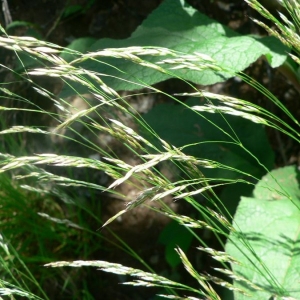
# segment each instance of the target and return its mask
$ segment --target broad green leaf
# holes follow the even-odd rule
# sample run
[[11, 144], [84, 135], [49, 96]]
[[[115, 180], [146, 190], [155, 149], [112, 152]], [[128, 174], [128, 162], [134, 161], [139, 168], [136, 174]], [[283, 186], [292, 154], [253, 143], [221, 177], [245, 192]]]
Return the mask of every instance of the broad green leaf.
[[[101, 77], [109, 86], [117, 90], [131, 90], [140, 88], [140, 84], [151, 85], [175, 76], [179, 76], [184, 79], [199, 84], [208, 85], [223, 81], [233, 76], [246, 68], [264, 54], [272, 66], [276, 67], [282, 64], [286, 58], [287, 48], [274, 38], [270, 37], [262, 38], [251, 36], [241, 36], [225, 26], [197, 11], [182, 0], [165, 0], [157, 9], [153, 11], [128, 39], [121, 40], [101, 39], [94, 43], [87, 51], [91, 52], [107, 48], [122, 48], [132, 46], [148, 46], [163, 47], [180, 52], [185, 55], [197, 53], [201, 53], [211, 56], [223, 68], [227, 70], [223, 72], [208, 69], [200, 71], [196, 70], [171, 70], [172, 74], [163, 74], [156, 70], [135, 64], [128, 60], [118, 58], [106, 58], [100, 57], [96, 60], [88, 60], [80, 64], [83, 68], [106, 75]], [[167, 57], [155, 56], [142, 56], [142, 58], [152, 63], [156, 63]], [[70, 88], [66, 85], [62, 93], [63, 97], [73, 93]], [[84, 87], [75, 86], [77, 91], [84, 92]], [[167, 69], [172, 68], [167, 65], [162, 65]]]
[[229, 218], [233, 218], [232, 217], [235, 213], [238, 205], [242, 196], [251, 196], [255, 185], [243, 183], [238, 182], [238, 183], [231, 184], [223, 188], [222, 191], [219, 196], [226, 209], [227, 210], [222, 213]]
[[[60, 56], [65, 60], [69, 62], [77, 58], [78, 58], [78, 54], [82, 53], [86, 53], [89, 48], [96, 40], [95, 38], [87, 37], [83, 38], [79, 38], [74, 40], [68, 47], [68, 48], [63, 51]], [[77, 52], [77, 57], [76, 55]]]
[[74, 14], [75, 14], [79, 13], [83, 11], [83, 7], [80, 5], [69, 5], [71, 6], [67, 6], [64, 10], [62, 16], [62, 18], [67, 18]]
[[16, 35], [17, 28], [18, 29], [23, 28], [23, 35], [25, 36], [29, 36], [34, 37], [41, 40], [43, 39], [42, 35], [41, 35], [39, 27], [36, 24], [24, 21], [13, 21], [13, 22], [9, 24], [6, 28], [7, 34], [12, 35]]
[[[233, 144], [234, 140], [227, 135], [226, 133], [233, 137], [237, 136], [245, 147], [254, 155], [268, 168], [273, 168], [274, 156], [269, 144], [263, 127], [250, 121], [234, 116], [224, 116], [217, 114], [203, 113], [200, 115], [190, 109], [189, 106], [201, 105], [200, 99], [191, 98], [184, 103], [188, 106], [173, 104], [163, 104], [155, 106], [151, 111], [144, 115], [145, 120], [160, 137], [174, 146], [179, 147], [190, 145], [182, 149], [184, 153], [203, 159], [209, 159], [248, 173], [260, 178], [265, 172], [250, 155], [237, 144]], [[240, 178], [241, 174], [229, 170], [219, 169], [204, 169], [203, 172], [207, 177], [222, 178]], [[158, 141], [157, 146], [160, 146]]]
[[249, 299], [264, 300], [269, 299], [274, 295], [300, 299], [300, 258], [299, 254], [300, 244], [300, 205], [299, 172], [294, 166], [290, 166], [273, 171], [264, 177], [256, 186], [253, 197], [243, 197], [238, 207], [234, 220], [234, 227], [237, 232], [232, 232], [229, 240], [226, 246], [226, 251], [232, 256], [242, 263], [239, 265], [231, 265], [235, 274], [246, 279], [251, 283], [261, 288], [263, 290], [257, 290], [244, 282], [235, 281], [235, 286], [244, 290], [250, 297], [237, 293], [234, 298], [240, 300]]
[[171, 221], [164, 229], [160, 234], [158, 242], [165, 245], [165, 257], [170, 266], [174, 268], [180, 264], [181, 264], [181, 260], [178, 254], [175, 250], [176, 247], [180, 247], [185, 253], [190, 246], [193, 238], [193, 235], [182, 225], [181, 225], [176, 221]]
[[[33, 37], [40, 40], [44, 40], [37, 25], [35, 24], [23, 21], [14, 21], [8, 25], [6, 29], [8, 34], [12, 35], [16, 35], [17, 29], [23, 28], [24, 31], [23, 34], [25, 36]], [[26, 69], [36, 67], [40, 65], [40, 63], [38, 59], [32, 55], [25, 51], [20, 51], [22, 52], [18, 52], [18, 56], [16, 58], [14, 69], [15, 73], [20, 73], [24, 71], [24, 67]]]
[[254, 197], [258, 199], [277, 200], [288, 199], [288, 197], [292, 197], [292, 199], [300, 199], [300, 191], [298, 185], [298, 179], [299, 174], [296, 171], [294, 166], [284, 168], [280, 168], [272, 171], [270, 175], [264, 177], [258, 182], [254, 191]]

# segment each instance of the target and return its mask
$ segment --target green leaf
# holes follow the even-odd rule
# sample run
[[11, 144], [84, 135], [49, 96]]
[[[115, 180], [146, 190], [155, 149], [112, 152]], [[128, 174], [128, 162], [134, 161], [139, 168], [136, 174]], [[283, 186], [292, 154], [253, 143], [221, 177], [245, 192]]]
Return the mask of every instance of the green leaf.
[[[299, 172], [294, 166], [290, 166], [273, 171], [264, 177], [256, 186], [253, 197], [243, 197], [238, 207], [234, 220], [234, 227], [237, 232], [232, 232], [229, 240], [226, 246], [226, 251], [232, 256], [242, 263], [239, 265], [231, 265], [235, 274], [246, 279], [263, 290], [257, 290], [252, 288], [247, 284], [235, 281], [235, 286], [242, 289], [254, 299], [259, 300], [264, 300], [269, 299], [273, 295], [289, 297], [300, 299], [300, 291], [299, 287], [300, 277], [300, 258], [299, 254], [300, 240], [300, 207]], [[236, 292], [235, 299], [249, 299], [251, 298]]]
[[176, 247], [180, 247], [185, 253], [190, 246], [193, 238], [193, 235], [182, 225], [181, 225], [176, 221], [171, 221], [163, 230], [160, 235], [158, 242], [165, 245], [165, 256], [166, 260], [170, 266], [174, 268], [180, 264], [181, 264], [181, 260], [178, 254], [175, 250]]
[[66, 18], [71, 16], [72, 15], [79, 13], [80, 13], [84, 10], [83, 9], [82, 5], [69, 5], [71, 6], [67, 6], [64, 10], [62, 16], [62, 18]]
[[[294, 166], [288, 166], [290, 167], [280, 168], [273, 171], [268, 175], [264, 177], [258, 182], [254, 191], [254, 196], [258, 199], [277, 200], [281, 200], [286, 199], [287, 201], [289, 197], [296, 199], [300, 199], [300, 191], [298, 185], [298, 177], [299, 175]], [[284, 187], [284, 190], [281, 189]]]
[[[272, 169], [274, 161], [274, 155], [269, 144], [263, 127], [250, 121], [234, 116], [223, 116], [220, 114], [203, 113], [200, 115], [190, 109], [189, 106], [201, 105], [200, 99], [192, 98], [184, 102], [187, 106], [175, 104], [161, 104], [156, 106], [144, 116], [145, 120], [160, 137], [174, 146], [179, 147], [190, 145], [184, 148], [183, 152], [201, 159], [209, 159], [251, 174], [260, 178], [266, 171], [258, 165], [254, 158], [249, 155], [238, 145], [231, 143], [234, 141], [229, 136], [225, 134], [226, 132], [235, 138], [234, 132], [244, 146], [264, 164], [268, 168]], [[202, 169], [203, 173], [208, 177], [221, 178], [240, 178], [241, 175], [230, 170], [222, 169]], [[152, 142], [159, 146], [160, 142], [154, 139]]]
[[274, 68], [281, 66], [286, 60], [288, 58], [287, 54], [289, 53], [289, 49], [285, 46], [277, 39], [275, 37], [269, 36], [267, 37], [262, 37], [264, 38], [258, 37], [254, 37], [257, 41], [258, 42], [265, 46], [269, 51], [265, 53], [264, 53], [269, 64]]
[[223, 188], [221, 193], [219, 197], [226, 208], [226, 212], [224, 209], [223, 214], [229, 218], [233, 218], [232, 217], [235, 213], [241, 198], [241, 196], [251, 196], [253, 191], [254, 185], [252, 185], [244, 183], [236, 182], [238, 183], [228, 185]]
[[[6, 29], [8, 34], [12, 35], [16, 35], [17, 30], [21, 28], [24, 30], [21, 30], [23, 36], [26, 36], [33, 37], [39, 40], [43, 40], [43, 38], [37, 25], [36, 24], [23, 21], [14, 21], [8, 25]], [[22, 52], [18, 52], [18, 56], [16, 58], [15, 67], [14, 65], [14, 70], [16, 73], [20, 73], [29, 68], [37, 67], [41, 65], [38, 59], [33, 55], [32, 55], [25, 51], [20, 51]]]
[[43, 39], [38, 26], [36, 24], [28, 22], [22, 21], [13, 21], [13, 22], [9, 24], [6, 28], [7, 34], [12, 35], [16, 35], [16, 31], [21, 28], [23, 28], [23, 31], [21, 31], [23, 36], [29, 36], [34, 37], [41, 40]]
[[[153, 11], [128, 39], [121, 40], [101, 39], [94, 43], [87, 51], [92, 52], [107, 48], [122, 48], [132, 46], [155, 46], [168, 48], [185, 54], [202, 53], [211, 56], [221, 66], [230, 71], [222, 72], [209, 69], [200, 71], [194, 70], [171, 70], [174, 75], [198, 84], [207, 85], [224, 81], [246, 68], [261, 56], [266, 55], [270, 64], [274, 67], [283, 63], [289, 50], [273, 37], [260, 38], [252, 36], [241, 36], [223, 25], [197, 11], [182, 0], [165, 0], [157, 9]], [[156, 70], [137, 65], [128, 60], [113, 58], [99, 58], [101, 61], [89, 60], [80, 64], [83, 68], [104, 74], [111, 75], [102, 78], [109, 86], [117, 90], [131, 90], [140, 88], [140, 83], [151, 85], [174, 76], [161, 73]], [[147, 56], [142, 58], [152, 63], [156, 63], [167, 57]], [[72, 93], [69, 87], [65, 86], [62, 96], [67, 96]], [[77, 92], [80, 87], [76, 87]]]
[[76, 39], [62, 52], [60, 56], [65, 60], [68, 62], [69, 62], [75, 59], [82, 53], [86, 53], [89, 48], [96, 40], [95, 38], [87, 37], [83, 37], [85, 38], [80, 38]]

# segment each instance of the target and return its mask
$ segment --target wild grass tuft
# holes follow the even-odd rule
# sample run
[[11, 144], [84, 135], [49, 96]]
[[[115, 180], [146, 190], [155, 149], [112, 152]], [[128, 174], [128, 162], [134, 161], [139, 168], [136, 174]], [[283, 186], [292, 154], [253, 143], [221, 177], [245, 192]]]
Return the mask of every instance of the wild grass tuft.
[[[136, 280], [126, 283], [134, 286], [163, 287], [170, 293], [160, 296], [170, 299], [221, 299], [214, 286], [219, 285], [240, 294], [248, 295], [246, 291], [235, 286], [230, 280], [238, 281], [254, 290], [263, 290], [264, 286], [259, 286], [240, 274], [234, 274], [229, 264], [240, 264], [237, 260], [226, 253], [210, 247], [194, 230], [201, 228], [214, 235], [224, 249], [225, 239], [230, 240], [237, 230], [232, 224], [233, 217], [216, 192], [220, 188], [240, 183], [253, 186], [260, 179], [236, 165], [186, 154], [185, 150], [193, 145], [176, 146], [161, 138], [120, 93], [106, 84], [104, 79], [107, 75], [80, 68], [76, 64], [88, 60], [99, 60], [108, 57], [128, 60], [135, 64], [177, 77], [172, 71], [178, 69], [202, 71], [208, 69], [216, 72], [235, 73], [224, 67], [207, 55], [196, 52], [190, 55], [159, 47], [133, 47], [114, 49], [106, 49], [85, 54], [70, 50], [77, 58], [69, 63], [59, 56], [64, 51], [61, 47], [29, 37], [0, 37], [0, 45], [18, 54], [24, 52], [35, 58], [40, 65], [20, 73], [21, 79], [35, 85], [33, 76], [58, 77], [65, 85], [74, 82], [86, 87], [94, 99], [93, 103], [75, 90], [74, 94], [87, 101], [88, 107], [80, 109], [71, 106], [66, 99], [56, 98], [39, 86], [35, 86], [35, 91], [52, 101], [56, 109], [53, 113], [42, 109], [29, 100], [19, 96], [5, 87], [1, 87], [2, 97], [8, 100], [7, 105], [0, 107], [3, 117], [6, 113], [17, 112], [27, 114], [36, 113], [52, 120], [55, 125], [51, 128], [44, 125], [27, 126], [13, 124], [0, 132], [2, 139], [0, 170], [1, 174], [1, 223], [3, 234], [1, 241], [1, 264], [4, 274], [0, 283], [0, 295], [16, 296], [38, 299], [49, 299], [39, 281], [45, 283], [49, 278], [35, 279], [30, 270], [32, 264], [58, 268], [54, 282], [71, 293], [74, 288], [81, 294], [81, 287], [76, 287], [80, 273], [68, 273], [67, 278], [63, 267], [94, 267], [113, 274], [133, 276]], [[101, 233], [89, 228], [84, 218], [89, 217], [100, 226], [106, 226], [130, 210], [142, 205], [150, 207], [155, 203], [153, 209], [173, 219], [193, 233], [200, 245], [197, 249], [209, 255], [223, 267], [214, 269], [220, 276], [203, 274], [194, 267], [187, 255], [178, 247], [176, 251], [189, 275], [197, 281], [198, 289], [168, 279], [157, 274], [126, 244], [121, 245], [124, 251], [137, 258], [150, 272], [128, 267], [116, 263], [87, 259], [95, 249], [89, 248], [95, 238], [101, 240]], [[260, 160], [245, 147], [227, 119], [229, 114], [264, 126], [274, 128], [299, 142], [299, 131], [271, 112], [251, 102], [198, 89], [195, 85], [188, 83], [195, 92], [176, 95], [171, 95], [138, 81], [139, 86], [169, 97], [188, 111], [206, 119], [228, 138], [227, 144], [241, 149], [248, 155], [266, 172], [270, 171]], [[123, 209], [104, 223], [91, 206], [66, 192], [63, 188], [85, 188], [101, 197], [104, 193], [123, 199], [128, 199], [117, 189], [126, 183], [139, 190], [138, 196], [129, 200]], [[41, 136], [51, 146], [51, 137], [55, 136], [98, 153], [99, 158], [60, 154], [56, 147], [50, 147], [49, 153], [36, 153], [36, 147], [28, 148], [23, 152], [10, 149], [15, 145], [12, 136], [27, 137], [31, 141], [34, 134]], [[257, 21], [261, 25], [299, 54], [299, 37], [296, 29], [299, 25], [299, 16], [291, 1], [284, 1], [286, 9], [290, 12], [293, 22], [281, 15], [283, 23], [274, 17], [256, 1], [246, 1], [277, 26], [277, 31]], [[259, 270], [278, 294], [282, 289], [281, 284], [256, 253], [243, 235], [239, 235], [240, 241], [257, 260], [249, 262], [249, 268]], [[93, 170], [108, 177], [110, 184], [72, 178], [64, 170], [73, 169]], [[166, 197], [172, 197], [173, 201], [185, 201], [194, 208], [196, 217], [182, 215], [174, 211], [163, 202]], [[134, 158], [135, 164], [126, 161], [108, 145], [98, 145], [95, 141], [100, 131]], [[204, 98], [205, 105], [189, 106], [178, 98], [181, 96], [191, 96]], [[205, 176], [207, 169], [227, 171], [239, 176], [230, 178]], [[179, 175], [168, 179], [160, 170], [160, 166], [168, 162]], [[208, 119], [206, 112], [219, 115], [229, 127], [223, 128]], [[297, 126], [297, 121], [278, 99], [267, 92], [270, 100], [281, 107]], [[256, 82], [243, 74], [235, 74], [264, 93], [265, 89]], [[153, 64], [147, 60], [148, 55], [162, 57], [160, 63]], [[81, 131], [82, 127], [90, 134], [87, 138]], [[221, 141], [206, 141], [198, 144], [209, 144]], [[71, 258], [73, 254], [75, 258], [69, 263], [63, 257]], [[198, 201], [196, 195], [201, 195], [204, 200]], [[179, 296], [188, 293], [192, 296]], [[263, 272], [257, 266], [263, 266]]]

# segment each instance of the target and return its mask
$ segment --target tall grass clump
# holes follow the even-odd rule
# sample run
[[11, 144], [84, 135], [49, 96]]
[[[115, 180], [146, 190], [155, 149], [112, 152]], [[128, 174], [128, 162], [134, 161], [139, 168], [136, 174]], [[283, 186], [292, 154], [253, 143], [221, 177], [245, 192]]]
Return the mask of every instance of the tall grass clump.
[[[239, 36], [202, 15], [202, 27], [215, 39], [201, 48], [201, 40], [194, 42], [200, 47], [186, 46], [193, 41], [190, 27], [182, 28], [168, 17], [160, 21], [167, 27], [151, 26], [152, 18], [159, 16], [168, 5], [178, 5], [173, 9], [185, 9], [179, 16], [192, 16], [190, 26], [195, 26], [195, 12], [182, 1], [167, 1], [121, 46], [116, 42], [99, 40], [84, 53], [77, 51], [75, 46], [66, 49], [29, 37], [17, 37], [2, 35], [0, 45], [13, 53], [19, 63], [18, 69], [8, 69], [11, 81], [3, 83], [0, 89], [4, 105], [0, 107], [3, 118], [7, 120], [1, 132], [1, 211], [2, 217], [1, 262], [5, 276], [1, 282], [0, 295], [21, 296], [29, 298], [52, 298], [58, 295], [46, 295], [47, 283], [54, 283], [72, 297], [72, 289], [77, 297], [92, 299], [82, 286], [77, 285], [81, 274], [75, 270], [93, 267], [122, 276], [130, 276], [134, 279], [124, 284], [158, 288], [159, 297], [171, 299], [300, 299], [298, 250], [299, 246], [299, 171], [293, 165], [274, 170], [274, 155], [265, 133], [265, 128], [271, 128], [299, 143], [299, 122], [276, 96], [254, 79], [241, 72], [263, 54], [272, 67], [280, 66], [289, 55], [290, 74], [295, 75], [299, 62], [299, 3], [286, 0], [282, 3], [288, 15], [280, 14], [280, 19], [274, 17], [256, 1], [245, 1], [273, 23], [272, 28], [259, 21], [253, 20], [278, 39]], [[89, 259], [96, 237], [100, 242], [104, 238], [100, 229], [118, 221], [125, 214], [142, 206], [175, 220], [198, 244], [197, 249], [213, 261], [211, 270], [202, 271], [192, 263], [193, 259], [179, 246], [172, 249], [195, 284], [190, 285], [158, 274], [124, 242], [119, 247], [142, 263], [144, 270], [112, 262]], [[233, 77], [254, 87], [276, 106], [284, 118], [251, 101], [214, 93], [203, 86], [226, 80]], [[124, 200], [124, 208], [103, 222], [99, 204], [86, 200], [104, 195]], [[156, 105], [146, 113], [142, 113], [130, 102], [130, 98], [146, 91], [148, 97], [162, 97], [167, 103]], [[180, 79], [185, 85], [187, 92], [171, 94], [157, 88], [155, 84], [169, 78]], [[52, 104], [50, 109], [19, 93], [14, 87], [16, 82], [25, 82], [30, 85], [33, 94]], [[43, 87], [35, 78], [56, 78], [64, 88], [57, 94]], [[35, 261], [48, 267], [43, 274], [55, 274], [56, 278], [35, 279], [30, 269], [36, 267]], [[168, 198], [177, 203], [186, 203], [194, 209], [189, 216], [175, 212]], [[249, 60], [228, 61], [239, 44]], [[168, 47], [162, 47], [154, 37], [166, 35], [169, 29]], [[122, 186], [132, 186], [139, 192], [129, 198], [123, 191]], [[183, 30], [189, 35], [184, 42], [178, 44], [178, 35]], [[28, 126], [19, 122], [19, 116], [28, 116], [30, 122]], [[215, 250], [205, 235], [210, 235], [219, 247]], [[74, 272], [67, 273], [63, 267], [73, 267]], [[166, 252], [171, 266], [175, 260]], [[38, 242], [30, 241], [34, 233]], [[39, 247], [34, 256], [33, 245]], [[171, 175], [164, 172], [164, 168], [171, 170]], [[77, 176], [80, 169], [86, 176]], [[117, 45], [108, 49], [107, 44]]]

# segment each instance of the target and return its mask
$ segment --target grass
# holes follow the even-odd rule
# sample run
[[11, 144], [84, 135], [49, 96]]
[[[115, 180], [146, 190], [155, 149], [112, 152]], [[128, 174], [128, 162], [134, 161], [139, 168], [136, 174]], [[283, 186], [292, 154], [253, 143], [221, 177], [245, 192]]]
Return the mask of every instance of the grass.
[[[76, 63], [89, 59], [99, 60], [107, 56], [124, 58], [147, 68], [174, 75], [165, 65], [173, 65], [178, 68], [202, 70], [206, 68], [216, 71], [227, 71], [207, 57], [198, 54], [188, 59], [169, 49], [140, 47], [106, 50], [85, 54], [71, 53], [80, 57], [69, 64], [58, 56], [64, 49], [55, 45], [29, 38], [0, 37], [0, 43], [4, 48], [14, 51], [19, 58], [19, 53], [26, 53], [35, 58], [40, 65], [19, 75], [18, 79], [33, 85], [37, 92], [54, 103], [57, 109], [50, 112], [15, 92], [9, 90], [4, 83], [0, 89], [7, 105], [1, 106], [2, 116], [20, 114], [46, 117], [55, 123], [53, 131], [44, 124], [31, 126], [16, 125], [2, 129], [1, 169], [1, 264], [3, 270], [0, 291], [1, 296], [8, 295], [13, 299], [19, 296], [36, 299], [52, 299], [47, 293], [48, 285], [54, 286], [66, 297], [84, 299], [92, 298], [86, 288], [89, 283], [80, 279], [85, 277], [85, 266], [95, 267], [107, 272], [134, 277], [134, 281], [126, 283], [131, 285], [164, 288], [162, 297], [173, 299], [221, 299], [215, 289], [218, 285], [245, 295], [243, 290], [232, 284], [231, 279], [242, 282], [257, 291], [262, 288], [229, 269], [237, 261], [226, 253], [210, 247], [202, 234], [194, 230], [201, 228], [205, 232], [209, 232], [224, 250], [226, 241], [237, 230], [232, 226], [233, 216], [216, 191], [220, 188], [239, 183], [253, 186], [261, 178], [247, 170], [204, 157], [200, 158], [187, 154], [186, 150], [196, 145], [188, 144], [182, 147], [177, 147], [162, 139], [148, 123], [119, 92], [106, 85], [98, 75], [88, 70], [77, 68]], [[198, 289], [183, 283], [174, 281], [157, 274], [133, 249], [113, 233], [117, 241], [107, 240], [127, 254], [134, 257], [147, 271], [100, 260], [90, 260], [99, 248], [105, 247], [103, 242], [104, 236], [96, 227], [106, 226], [128, 212], [143, 205], [178, 222], [193, 234], [199, 245], [198, 250], [206, 253], [220, 264], [215, 271], [225, 274], [228, 279], [200, 273], [180, 247], [176, 247], [176, 252], [189, 276], [198, 283]], [[196, 105], [190, 106], [176, 95], [171, 95], [140, 82], [141, 87], [149, 89], [153, 94], [161, 94], [174, 100], [186, 110], [206, 120], [228, 138], [227, 145], [241, 148], [248, 155], [267, 173], [271, 170], [245, 147], [228, 119], [228, 115], [234, 115], [277, 130], [299, 142], [298, 121], [276, 97], [258, 83], [243, 74], [235, 74], [265, 95], [286, 114], [295, 125], [291, 125], [265, 109], [251, 102], [198, 90], [196, 86], [188, 83], [194, 91], [193, 96], [201, 97], [206, 100], [206, 105]], [[57, 97], [34, 82], [33, 76], [45, 76], [58, 78], [68, 85], [71, 80], [87, 87], [95, 102], [78, 94], [87, 104], [84, 109], [76, 109], [68, 105], [68, 101]], [[70, 191], [89, 191], [90, 195], [101, 197], [107, 193], [116, 198], [126, 199], [127, 195], [122, 195], [120, 187], [125, 184], [139, 190], [138, 196], [127, 203], [123, 210], [103, 223], [101, 218], [102, 208], [98, 203], [89, 203], [82, 196]], [[41, 136], [47, 145], [51, 144], [50, 136], [68, 140], [70, 147], [83, 147], [83, 156], [56, 154], [57, 148], [51, 148], [51, 153], [36, 154], [36, 146], [27, 147], [34, 139], [34, 135]], [[298, 36], [296, 32], [291, 33], [292, 23], [284, 26], [263, 10], [263, 15], [279, 26], [281, 40], [298, 51]], [[177, 201], [183, 200], [193, 207], [196, 217], [182, 215], [173, 211], [164, 201], [167, 196]], [[256, 263], [263, 265], [263, 275], [279, 296], [284, 288], [258, 256], [255, 261], [249, 262], [249, 268], [257, 268]], [[135, 164], [130, 164], [108, 145], [101, 147], [96, 142], [99, 133], [106, 136], [134, 158]], [[105, 174], [111, 179], [108, 185], [75, 177], [79, 168], [88, 174], [93, 170], [96, 175]], [[151, 63], [143, 59], [144, 55], [167, 55], [171, 57], [161, 65]], [[167, 163], [173, 166], [175, 177], [170, 179], [161, 172], [161, 166]], [[210, 170], [220, 170], [235, 175], [229, 178], [208, 176]], [[218, 114], [227, 125], [223, 127], [207, 117], [207, 113]], [[250, 253], [256, 253], [245, 238], [239, 237]], [[298, 16], [288, 7], [296, 25]], [[261, 6], [255, 1], [248, 2], [260, 10]], [[87, 155], [95, 152], [100, 155], [96, 159]], [[274, 30], [263, 25], [270, 32], [278, 36]], [[221, 142], [211, 140], [203, 143], [210, 144]], [[25, 139], [26, 149], [19, 149]], [[66, 271], [66, 266], [76, 268]], [[197, 200], [198, 195], [203, 197], [202, 201]]]

